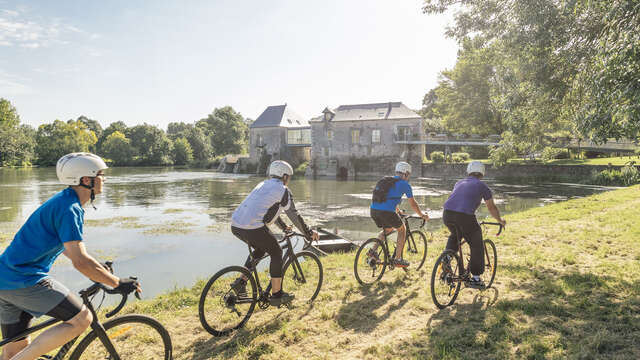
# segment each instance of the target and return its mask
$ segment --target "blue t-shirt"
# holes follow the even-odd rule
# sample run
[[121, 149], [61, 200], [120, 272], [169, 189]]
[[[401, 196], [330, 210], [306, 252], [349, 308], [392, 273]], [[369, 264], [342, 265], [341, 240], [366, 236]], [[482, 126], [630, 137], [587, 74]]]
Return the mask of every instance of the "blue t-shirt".
[[492, 193], [488, 186], [477, 178], [473, 176], [470, 176], [461, 180], [456, 183], [452, 192], [447, 200], [444, 204], [444, 209], [457, 212], [474, 215], [481, 202], [482, 199], [487, 200], [492, 199]]
[[75, 191], [71, 188], [67, 188], [49, 199], [34, 212], [20, 229], [10, 244], [0, 256], [0, 290], [9, 290], [29, 287], [34, 285], [47, 276], [50, 269], [55, 260], [64, 250], [63, 242], [82, 240], [84, 210]]
[[[402, 200], [402, 196], [405, 195], [409, 198], [413, 198], [412, 189], [409, 183], [405, 180], [398, 180], [390, 189], [387, 195], [387, 200], [383, 203], [372, 202], [371, 209], [386, 211], [395, 212], [397, 206]], [[399, 179], [399, 176], [395, 176], [394, 178]]]

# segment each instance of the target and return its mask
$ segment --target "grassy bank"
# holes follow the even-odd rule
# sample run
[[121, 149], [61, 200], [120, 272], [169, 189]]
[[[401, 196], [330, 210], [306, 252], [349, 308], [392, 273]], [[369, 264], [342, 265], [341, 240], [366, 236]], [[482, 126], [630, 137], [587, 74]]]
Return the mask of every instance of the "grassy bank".
[[589, 197], [551, 205], [509, 216], [507, 232], [497, 240], [498, 266], [495, 288], [482, 292], [464, 288], [455, 306], [437, 312], [428, 292], [428, 278], [435, 258], [443, 248], [444, 232], [434, 234], [435, 240], [430, 243], [428, 259], [424, 271], [409, 274], [396, 270], [384, 275], [382, 282], [369, 289], [359, 287], [352, 274], [353, 253], [333, 255], [323, 258], [325, 282], [318, 298], [312, 306], [299, 305], [293, 310], [276, 309], [258, 310], [246, 327], [229, 337], [213, 338], [200, 327], [197, 315], [197, 302], [203, 282], [190, 289], [178, 290], [155, 299], [131, 304], [125, 311], [147, 313], [156, 316], [172, 333], [177, 359], [210, 359], [385, 358], [482, 359], [525, 358], [590, 359], [601, 358], [640, 359], [640, 245], [640, 185]]
[[[542, 164], [549, 165], [597, 165], [606, 166], [610, 164], [614, 166], [623, 166], [631, 161], [635, 161], [636, 164], [640, 164], [640, 158], [634, 155], [633, 156], [598, 158], [586, 159], [561, 159], [546, 161], [538, 160], [534, 161], [519, 159], [510, 159], [507, 164], [516, 165]], [[480, 161], [486, 164], [491, 164], [491, 159], [472, 159]], [[432, 160], [425, 159], [422, 163], [433, 163]], [[467, 161], [463, 163], [469, 163]]]

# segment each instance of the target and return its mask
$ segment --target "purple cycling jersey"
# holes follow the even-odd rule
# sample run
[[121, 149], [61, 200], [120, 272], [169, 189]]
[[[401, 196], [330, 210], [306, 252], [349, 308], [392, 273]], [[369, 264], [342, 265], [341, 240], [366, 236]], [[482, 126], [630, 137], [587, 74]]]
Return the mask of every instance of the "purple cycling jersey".
[[466, 178], [461, 180], [456, 183], [452, 192], [444, 205], [443, 209], [467, 214], [474, 215], [481, 202], [482, 199], [487, 200], [492, 199], [492, 193], [488, 186], [477, 178], [472, 176]]

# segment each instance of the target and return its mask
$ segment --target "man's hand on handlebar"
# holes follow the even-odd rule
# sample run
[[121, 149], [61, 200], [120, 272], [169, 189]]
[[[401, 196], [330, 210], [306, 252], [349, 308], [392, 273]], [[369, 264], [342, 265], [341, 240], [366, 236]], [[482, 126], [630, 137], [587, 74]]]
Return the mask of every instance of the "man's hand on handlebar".
[[130, 277], [128, 278], [119, 278], [119, 285], [113, 289], [123, 294], [129, 294], [135, 291], [137, 298], [142, 291], [140, 284], [135, 277]]
[[504, 227], [506, 227], [506, 220], [502, 219], [501, 218], [498, 222]]
[[420, 216], [424, 221], [428, 221], [429, 219], [429, 217], [427, 213], [425, 212]]
[[312, 230], [311, 235], [311, 241], [318, 241], [319, 239], [319, 235], [317, 231], [316, 230]]

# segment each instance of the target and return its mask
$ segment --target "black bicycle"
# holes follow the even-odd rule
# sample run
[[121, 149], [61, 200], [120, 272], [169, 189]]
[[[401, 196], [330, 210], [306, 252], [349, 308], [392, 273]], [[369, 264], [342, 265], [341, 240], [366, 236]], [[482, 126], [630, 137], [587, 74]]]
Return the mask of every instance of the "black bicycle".
[[[387, 267], [394, 269], [392, 260], [395, 256], [396, 249], [394, 248], [392, 255], [389, 249], [388, 238], [393, 232], [384, 235], [384, 242], [377, 238], [371, 238], [365, 241], [359, 248], [356, 253], [354, 264], [354, 274], [358, 282], [363, 285], [369, 285], [381, 279], [384, 274]], [[424, 233], [419, 230], [412, 231], [409, 224], [409, 219], [420, 219], [422, 222], [419, 228], [424, 228], [426, 221], [419, 217], [400, 214], [406, 228], [406, 237], [403, 252], [403, 258], [410, 262], [410, 266], [403, 269], [408, 270], [419, 270], [423, 265], [426, 258], [427, 250], [427, 239]]]
[[[79, 292], [84, 304], [91, 312], [93, 316], [92, 329], [79, 343], [70, 356], [70, 360], [94, 360], [98, 359], [119, 360], [127, 360], [172, 359], [172, 345], [169, 333], [158, 321], [148, 316], [135, 314], [129, 314], [117, 317], [103, 323], [99, 322], [97, 314], [101, 306], [94, 308], [92, 301], [98, 293], [103, 292], [102, 302], [104, 298], [104, 293], [122, 295], [121, 300], [117, 307], [105, 315], [108, 319], [117, 314], [125, 305], [128, 295], [118, 292], [99, 283], [95, 283], [89, 287]], [[0, 341], [0, 347], [60, 322], [61, 320], [51, 319], [28, 329], [13, 337]], [[71, 349], [79, 337], [76, 337], [61, 347], [56, 355], [52, 357], [47, 355], [39, 358], [46, 359], [62, 360]], [[111, 270], [112, 263], [106, 263]]]
[[[199, 314], [200, 322], [207, 332], [215, 336], [223, 336], [245, 325], [257, 305], [262, 309], [266, 309], [270, 306], [269, 299], [271, 288], [271, 282], [263, 289], [259, 277], [257, 266], [268, 254], [259, 259], [251, 259], [251, 269], [241, 266], [229, 266], [217, 272], [207, 283], [203, 289], [199, 303]], [[280, 246], [285, 252], [284, 258], [282, 288], [295, 295], [295, 302], [311, 303], [318, 296], [323, 280], [323, 266], [317, 255], [307, 249], [315, 249], [304, 235], [294, 232], [286, 232], [284, 237], [280, 242]], [[294, 247], [290, 239], [295, 236], [304, 239], [305, 243], [302, 251], [294, 253]], [[246, 291], [239, 291], [233, 288], [234, 281], [240, 277], [247, 278]], [[248, 245], [250, 257], [253, 251], [252, 247]], [[288, 303], [284, 306], [290, 307], [292, 303]]]
[[[436, 261], [432, 272], [431, 281], [431, 294], [435, 305], [440, 309], [442, 309], [453, 304], [458, 296], [462, 282], [468, 282], [471, 276], [468, 265], [466, 267], [464, 263], [465, 258], [463, 254], [462, 245], [467, 243], [467, 240], [462, 240], [461, 231], [456, 231], [459, 248], [458, 253], [452, 250], [447, 249], [440, 255]], [[484, 262], [485, 270], [482, 278], [485, 284], [485, 289], [490, 288], [495, 278], [497, 266], [497, 254], [496, 247], [492, 240], [484, 238]], [[485, 232], [485, 225], [499, 226], [499, 230], [496, 236], [499, 236], [504, 228], [502, 224], [490, 222], [482, 222], [483, 232]], [[467, 255], [466, 260], [469, 265], [470, 259]]]

